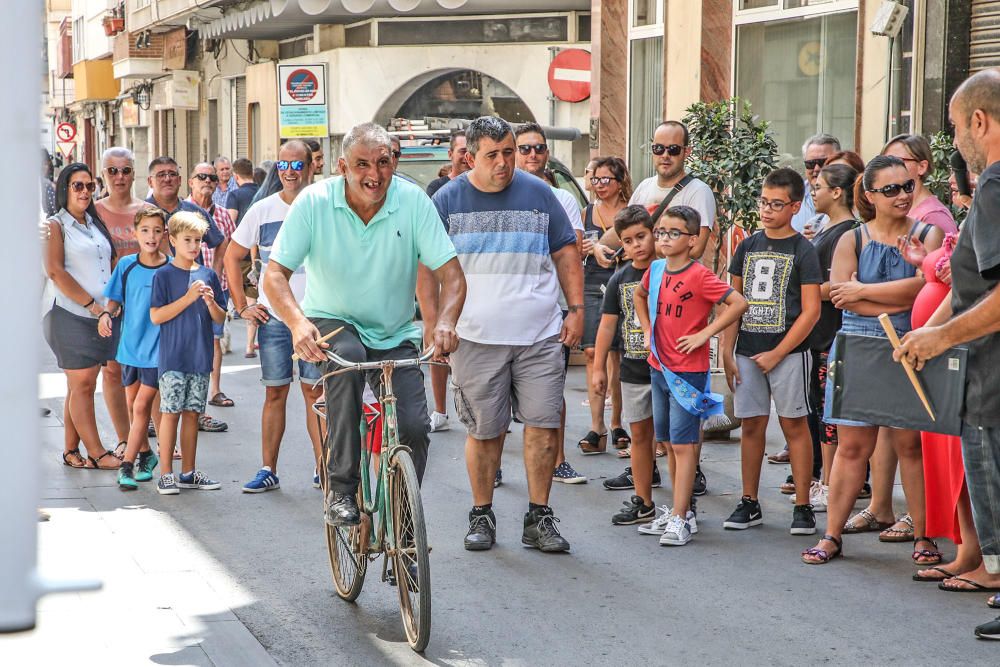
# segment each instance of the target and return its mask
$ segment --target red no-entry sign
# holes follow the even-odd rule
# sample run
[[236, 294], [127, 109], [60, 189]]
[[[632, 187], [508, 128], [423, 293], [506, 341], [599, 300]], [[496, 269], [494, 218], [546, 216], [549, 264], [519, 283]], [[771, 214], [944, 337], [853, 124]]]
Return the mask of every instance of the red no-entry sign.
[[579, 102], [589, 98], [591, 91], [591, 53], [582, 49], [568, 49], [561, 52], [551, 61], [548, 72], [548, 82], [550, 89], [555, 97], [560, 100], [570, 102]]

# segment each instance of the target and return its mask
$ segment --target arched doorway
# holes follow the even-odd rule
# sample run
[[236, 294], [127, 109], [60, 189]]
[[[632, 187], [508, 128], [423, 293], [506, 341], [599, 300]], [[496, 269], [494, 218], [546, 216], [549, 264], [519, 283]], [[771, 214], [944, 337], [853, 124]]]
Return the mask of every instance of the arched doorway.
[[465, 69], [447, 69], [428, 72], [412, 79], [390, 96], [382, 105], [374, 118], [375, 122], [387, 126], [393, 118], [404, 118], [412, 120], [422, 120], [426, 118], [455, 119], [470, 119], [485, 115], [497, 115], [514, 123], [534, 121], [535, 117], [520, 96], [504, 83], [480, 71]]

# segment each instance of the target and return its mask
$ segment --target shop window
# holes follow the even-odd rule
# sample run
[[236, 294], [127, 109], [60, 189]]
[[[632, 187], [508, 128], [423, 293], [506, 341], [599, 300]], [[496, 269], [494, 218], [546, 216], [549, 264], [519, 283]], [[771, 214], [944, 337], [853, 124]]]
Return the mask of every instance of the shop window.
[[649, 147], [654, 129], [661, 120], [663, 104], [663, 36], [641, 39], [635, 39], [630, 42], [630, 79], [628, 131], [629, 135], [629, 167], [633, 183], [638, 184], [642, 179], [652, 175], [653, 171]]
[[662, 0], [633, 0], [632, 26], [637, 27], [653, 25], [662, 22], [662, 18], [658, 14], [658, 5], [662, 5]]
[[379, 21], [378, 26], [378, 45], [423, 45], [478, 43], [503, 43], [562, 42], [568, 40], [568, 16], [563, 16], [543, 17], [418, 21]]
[[857, 16], [856, 11], [808, 18], [737, 25], [736, 70], [735, 94], [751, 102], [754, 112], [770, 122], [781, 152], [798, 157], [804, 140], [818, 132], [830, 133], [840, 138], [846, 147], [852, 145], [854, 133], [857, 36]]

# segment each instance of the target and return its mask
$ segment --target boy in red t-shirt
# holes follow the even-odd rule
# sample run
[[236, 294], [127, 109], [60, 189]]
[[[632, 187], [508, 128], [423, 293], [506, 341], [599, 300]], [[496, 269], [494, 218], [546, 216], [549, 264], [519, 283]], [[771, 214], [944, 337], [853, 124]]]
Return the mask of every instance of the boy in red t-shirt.
[[[740, 318], [748, 306], [745, 299], [703, 265], [691, 259], [690, 254], [698, 239], [701, 220], [697, 211], [687, 205], [668, 208], [657, 222], [654, 232], [658, 249], [665, 259], [657, 260], [645, 274], [635, 296], [636, 310], [648, 344], [655, 343], [648, 361], [653, 370], [651, 374], [656, 440], [668, 442], [674, 506], [671, 512], [653, 522], [652, 529], [662, 528], [660, 545], [682, 546], [691, 540], [693, 513], [690, 502], [697, 467], [702, 415], [688, 410], [692, 391], [702, 392], [708, 387], [709, 373], [708, 341]], [[662, 273], [658, 294], [650, 300], [651, 276]], [[716, 304], [725, 304], [726, 308], [710, 325], [708, 319]], [[650, 318], [650, 301], [655, 304], [654, 319]]]

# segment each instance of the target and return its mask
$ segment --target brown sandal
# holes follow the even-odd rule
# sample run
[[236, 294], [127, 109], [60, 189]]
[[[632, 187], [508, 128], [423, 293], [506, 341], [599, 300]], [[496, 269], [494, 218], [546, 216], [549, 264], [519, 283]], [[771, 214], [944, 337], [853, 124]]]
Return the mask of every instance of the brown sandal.
[[[63, 452], [62, 456], [63, 464], [69, 467], [77, 469], [82, 469], [87, 468], [87, 461], [80, 452], [78, 448], [72, 450]], [[81, 462], [79, 465], [70, 462], [69, 457], [74, 456], [78, 457]]]
[[[107, 470], [117, 470], [120, 466], [121, 461], [111, 450], [106, 450], [105, 453], [95, 459], [95, 458], [88, 456], [87, 458], [90, 465], [86, 466], [88, 469]], [[113, 467], [105, 467], [101, 466], [100, 461], [110, 456], [114, 461]]]

